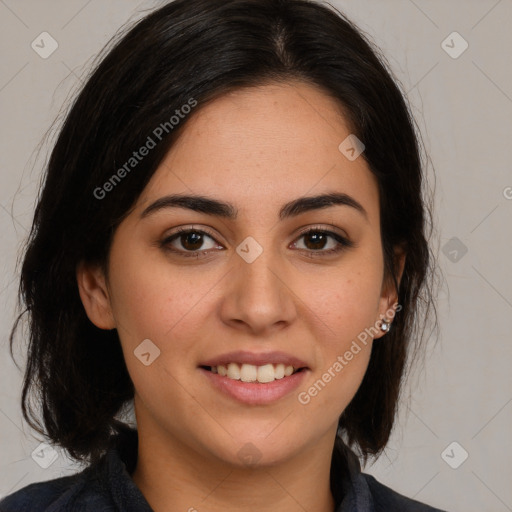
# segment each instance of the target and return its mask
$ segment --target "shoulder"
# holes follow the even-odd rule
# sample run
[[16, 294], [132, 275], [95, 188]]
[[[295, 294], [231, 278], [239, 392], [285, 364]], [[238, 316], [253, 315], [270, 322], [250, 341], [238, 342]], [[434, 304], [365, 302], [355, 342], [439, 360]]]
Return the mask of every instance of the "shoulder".
[[32, 483], [7, 496], [0, 501], [0, 512], [31, 512], [35, 510], [42, 512], [65, 512], [69, 511], [80, 512], [92, 511], [99, 512], [115, 511], [110, 505], [108, 498], [102, 491], [101, 484], [92, 472], [88, 468], [79, 473], [42, 482]]
[[422, 503], [402, 495], [377, 481], [373, 476], [363, 473], [360, 475], [362, 475], [366, 481], [371, 494], [376, 512], [381, 512], [393, 510], [395, 512], [446, 512]]

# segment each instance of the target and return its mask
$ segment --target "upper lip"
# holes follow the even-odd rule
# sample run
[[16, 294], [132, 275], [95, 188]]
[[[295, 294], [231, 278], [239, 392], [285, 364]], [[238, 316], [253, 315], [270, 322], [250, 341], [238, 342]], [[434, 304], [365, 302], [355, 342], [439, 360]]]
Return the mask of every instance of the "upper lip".
[[264, 353], [257, 353], [243, 350], [241, 351], [234, 351], [217, 356], [203, 362], [198, 366], [213, 366], [226, 365], [230, 363], [249, 364], [257, 366], [261, 366], [267, 364], [279, 364], [290, 365], [297, 369], [302, 368], [307, 368], [307, 364], [305, 362], [294, 356], [280, 351], [275, 351]]

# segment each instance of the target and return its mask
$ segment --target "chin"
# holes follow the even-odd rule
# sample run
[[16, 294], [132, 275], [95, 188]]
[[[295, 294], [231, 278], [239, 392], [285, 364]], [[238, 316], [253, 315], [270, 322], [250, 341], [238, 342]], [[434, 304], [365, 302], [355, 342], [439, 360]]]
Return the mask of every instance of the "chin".
[[[234, 438], [229, 449], [229, 456], [227, 462], [238, 467], [270, 467], [278, 465], [294, 457], [296, 453], [301, 452], [301, 447], [298, 442], [295, 448], [290, 447], [290, 436], [273, 436], [272, 441], [268, 436], [267, 431], [258, 430], [253, 437], [246, 432], [245, 435], [239, 438]], [[283, 442], [286, 438], [287, 442]]]

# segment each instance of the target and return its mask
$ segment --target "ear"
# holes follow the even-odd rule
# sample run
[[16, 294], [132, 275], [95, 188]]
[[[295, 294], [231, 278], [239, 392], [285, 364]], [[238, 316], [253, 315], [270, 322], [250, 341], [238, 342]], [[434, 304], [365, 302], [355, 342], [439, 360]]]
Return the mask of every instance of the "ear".
[[[383, 281], [379, 306], [379, 320], [384, 319], [388, 321], [388, 323], [392, 321], [398, 305], [398, 293], [393, 280], [391, 276], [387, 276]], [[397, 276], [397, 283], [399, 287], [405, 266], [406, 252], [402, 246], [396, 246], [394, 250], [394, 264]], [[386, 332], [379, 329], [380, 332], [373, 339], [377, 339], [386, 334]]]
[[88, 317], [94, 325], [102, 329], [109, 330], [116, 327], [115, 319], [112, 313], [110, 298], [103, 270], [98, 266], [90, 265], [82, 262], [77, 267], [76, 274], [80, 297]]

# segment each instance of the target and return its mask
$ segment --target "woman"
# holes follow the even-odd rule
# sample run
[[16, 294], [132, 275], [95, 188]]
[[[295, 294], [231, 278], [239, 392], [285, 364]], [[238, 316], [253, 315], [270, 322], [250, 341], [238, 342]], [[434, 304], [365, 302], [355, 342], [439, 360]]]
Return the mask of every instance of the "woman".
[[[112, 47], [87, 82], [67, 116], [51, 156], [23, 264], [20, 291], [30, 319], [30, 343], [22, 399], [23, 413], [30, 425], [88, 467], [76, 475], [26, 486], [0, 502], [1, 511], [50, 510], [132, 511], [203, 510], [428, 511], [437, 510], [397, 494], [361, 471], [359, 461], [381, 454], [392, 430], [404, 367], [420, 318], [430, 313], [432, 262], [426, 238], [426, 206], [422, 200], [422, 168], [413, 123], [402, 95], [371, 46], [349, 21], [329, 7], [303, 0], [174, 0], [146, 17]], [[126, 425], [121, 416], [133, 398], [136, 428]], [[42, 411], [33, 411], [28, 400], [37, 391]]]

